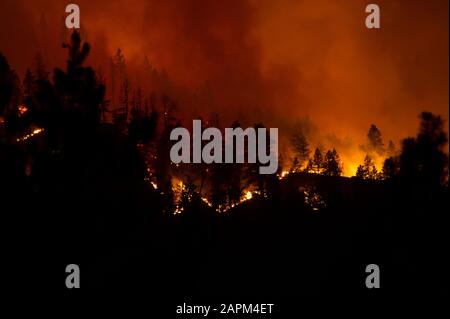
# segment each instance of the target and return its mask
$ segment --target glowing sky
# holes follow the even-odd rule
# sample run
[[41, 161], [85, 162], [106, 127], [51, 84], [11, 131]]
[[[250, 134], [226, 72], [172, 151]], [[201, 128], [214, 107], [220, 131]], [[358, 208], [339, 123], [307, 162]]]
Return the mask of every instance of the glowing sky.
[[[213, 111], [222, 115], [226, 125], [238, 118], [248, 122], [264, 121], [266, 125], [288, 130], [296, 120], [307, 117], [316, 125], [315, 136], [329, 136], [321, 142], [326, 143], [331, 139], [343, 149], [351, 144], [354, 148], [363, 141], [371, 122], [378, 126], [386, 140], [392, 139], [397, 143], [403, 137], [415, 134], [418, 123], [417, 115], [424, 109], [448, 117], [448, 0], [374, 1], [381, 7], [381, 30], [365, 29], [365, 1], [326, 0], [314, 1], [256, 1], [215, 1], [199, 0], [157, 1], [125, 0], [109, 1], [77, 0], [81, 10], [81, 23], [85, 37], [92, 44], [93, 50], [89, 62], [97, 69], [101, 69], [107, 78], [109, 58], [118, 46], [123, 50], [132, 75], [138, 83], [140, 63], [146, 55], [154, 67], [166, 70], [174, 87], [173, 92], [186, 113], [210, 115]], [[66, 53], [59, 47], [66, 33], [64, 23], [66, 1], [50, 0], [24, 1], [1, 0], [0, 5], [0, 49], [20, 75], [31, 65], [37, 51], [41, 52], [47, 66], [63, 65]]]

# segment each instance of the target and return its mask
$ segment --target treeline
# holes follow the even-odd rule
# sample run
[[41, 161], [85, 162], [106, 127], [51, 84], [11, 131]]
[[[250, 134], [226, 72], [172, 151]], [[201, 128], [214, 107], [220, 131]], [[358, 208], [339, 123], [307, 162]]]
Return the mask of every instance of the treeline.
[[[2, 164], [2, 173], [11, 177], [3, 180], [4, 187], [19, 180], [31, 181], [35, 189], [46, 188], [53, 181], [55, 185], [68, 184], [77, 181], [80, 185], [94, 181], [106, 191], [113, 187], [120, 189], [127, 185], [132, 189], [143, 184], [159, 196], [162, 211], [169, 213], [180, 210], [188, 202], [206, 203], [217, 211], [229, 209], [243, 200], [257, 195], [270, 200], [278, 196], [280, 179], [287, 173], [309, 173], [333, 177], [343, 175], [343, 163], [335, 147], [324, 152], [319, 146], [312, 152], [305, 135], [301, 130], [290, 138], [294, 156], [290, 164], [280, 159], [278, 173], [273, 175], [259, 175], [257, 164], [183, 164], [175, 165], [170, 161], [169, 153], [172, 143], [168, 138], [172, 129], [182, 124], [176, 116], [177, 103], [166, 94], [146, 96], [139, 87], [131, 90], [122, 53], [119, 49], [111, 60], [111, 80], [112, 100], [105, 100], [105, 85], [101, 77], [91, 67], [83, 66], [90, 52], [89, 43], [82, 43], [79, 33], [73, 32], [70, 43], [62, 45], [69, 52], [66, 70], [56, 68], [51, 77], [44, 67], [42, 61], [38, 61], [35, 71], [27, 70], [22, 84], [4, 56], [0, 54], [0, 136]], [[447, 163], [448, 159], [444, 149], [448, 139], [441, 117], [425, 112], [420, 115], [420, 127], [417, 137], [403, 139], [400, 150], [396, 151], [392, 140], [385, 147], [379, 129], [372, 124], [367, 135], [367, 143], [360, 147], [367, 155], [355, 173], [358, 179], [394, 180], [410, 183], [420, 183], [437, 187], [448, 183]], [[382, 170], [378, 172], [372, 156], [386, 157]], [[202, 122], [204, 126], [218, 126], [218, 119]], [[234, 128], [242, 126], [238, 120], [230, 126]], [[154, 77], [159, 77], [155, 70], [149, 67]], [[264, 127], [263, 123], [256, 123], [255, 128]], [[108, 112], [111, 116], [111, 121], [106, 120]], [[281, 167], [289, 167], [287, 171]]]
[[[419, 117], [420, 121], [417, 137], [409, 137], [402, 140], [400, 150], [396, 149], [394, 143], [390, 140], [386, 148], [380, 130], [372, 123], [367, 134], [367, 142], [359, 148], [366, 154], [363, 162], [357, 168], [354, 176], [361, 179], [382, 180], [393, 180], [438, 186], [448, 185], [448, 156], [445, 151], [448, 140], [447, 134], [444, 129], [444, 122], [441, 116], [426, 112], [422, 112]], [[336, 149], [328, 150], [324, 155], [320, 147], [316, 147], [311, 156], [310, 146], [304, 134], [301, 130], [290, 137], [294, 155], [289, 172], [294, 173], [302, 172], [332, 176], [340, 176], [343, 172], [343, 164]], [[374, 158], [383, 158], [382, 170], [378, 170], [375, 164]]]

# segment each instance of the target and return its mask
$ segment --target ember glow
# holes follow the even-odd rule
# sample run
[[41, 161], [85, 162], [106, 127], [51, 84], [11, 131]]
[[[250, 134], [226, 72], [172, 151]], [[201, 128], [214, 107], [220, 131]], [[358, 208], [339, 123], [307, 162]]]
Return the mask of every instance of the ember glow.
[[[329, 134], [334, 134], [342, 145], [335, 145], [345, 165], [344, 173], [349, 176], [361, 158], [354, 156], [371, 123], [376, 123], [386, 140], [391, 139], [398, 145], [401, 138], [415, 134], [418, 113], [425, 109], [448, 118], [448, 1], [378, 1], [382, 16], [382, 27], [378, 30], [369, 30], [364, 27], [366, 1], [213, 1], [146, 1], [142, 0], [94, 1], [80, 0], [82, 35], [86, 34], [93, 49], [88, 63], [101, 71], [107, 83], [107, 95], [111, 100], [109, 61], [119, 47], [125, 56], [131, 86], [141, 85], [144, 93], [167, 91], [176, 99], [186, 122], [196, 116], [219, 115], [224, 126], [237, 119], [252, 125], [257, 122], [280, 129], [280, 139], [287, 139], [296, 121], [309, 118], [317, 129], [311, 131], [316, 145], [329, 143]], [[39, 53], [48, 69], [65, 64], [65, 56], [59, 45], [68, 38], [63, 19], [65, 3], [55, 0], [19, 1], [0, 1], [0, 28], [13, 31], [0, 33], [0, 48], [22, 79], [26, 69]], [[144, 60], [157, 72], [165, 71], [167, 79], [149, 78], [143, 71]]]
[[43, 130], [45, 129], [39, 128], [35, 129], [32, 132], [21, 137], [16, 139], [17, 142], [22, 142], [34, 137], [35, 136], [45, 131]]
[[27, 112], [28, 110], [28, 109], [25, 105], [21, 105], [18, 107], [19, 115], [20, 116]]
[[58, 292], [66, 286], [69, 299], [80, 285], [79, 272], [83, 272], [83, 292], [141, 292], [154, 318], [168, 318], [175, 314], [202, 317], [217, 311], [237, 315], [282, 313], [284, 318], [299, 317], [298, 301], [312, 296], [324, 304], [328, 298], [361, 296], [373, 302], [400, 295], [422, 299], [420, 292], [437, 297], [444, 292], [438, 263], [445, 251], [449, 177], [448, 120], [449, 55], [448, 18], [449, 0], [378, 0], [370, 5], [368, 0], [77, 0], [75, 5], [61, 0], [0, 0], [0, 200], [6, 228], [8, 274], [18, 288], [29, 285], [29, 276], [23, 276], [32, 263], [34, 285]]
[[[378, 30], [369, 30], [364, 26], [366, 2], [359, 0], [345, 3], [325, 0], [293, 2], [289, 1], [189, 1], [179, 0], [167, 2], [138, 0], [106, 2], [81, 0], [77, 2], [81, 12], [81, 35], [93, 47], [87, 63], [93, 66], [105, 83], [111, 114], [118, 110], [120, 89], [114, 89], [114, 75], [110, 65], [119, 48], [124, 60], [128, 86], [144, 97], [170, 95], [176, 110], [176, 118], [187, 124], [194, 118], [203, 118], [207, 126], [214, 124], [223, 128], [237, 119], [244, 128], [263, 122], [265, 127], [279, 127], [280, 155], [283, 159], [278, 177], [281, 181], [290, 174], [294, 156], [289, 139], [299, 128], [306, 134], [311, 154], [317, 146], [326, 151], [335, 148], [340, 156], [343, 176], [352, 177], [367, 154], [361, 147], [366, 141], [367, 128], [374, 123], [380, 128], [385, 146], [391, 139], [398, 150], [402, 137], [415, 135], [418, 114], [425, 109], [448, 118], [448, 2], [444, 0], [428, 1], [378, 1], [382, 16], [382, 27]], [[32, 2], [21, 0], [0, 2], [0, 27], [11, 32], [0, 32], [0, 49], [8, 58], [11, 65], [23, 80], [27, 66], [44, 65], [47, 70], [65, 65], [65, 52], [60, 47], [61, 42], [68, 40], [69, 32], [63, 24], [64, 5], [56, 0], [39, 0]], [[156, 180], [152, 162], [157, 158], [149, 158], [147, 180], [156, 191], [165, 192]], [[253, 190], [244, 189], [240, 200], [231, 206], [252, 199], [256, 195]], [[373, 156], [374, 166], [380, 172], [386, 155]], [[172, 110], [156, 102], [155, 106], [167, 120]], [[18, 143], [41, 133], [43, 129], [38, 129], [16, 139]], [[179, 179], [172, 187], [176, 198], [185, 186]], [[199, 196], [208, 206], [212, 206], [204, 188]], [[20, 116], [30, 113], [25, 105], [20, 105], [18, 111]], [[222, 212], [230, 207], [220, 207]], [[140, 142], [137, 147], [145, 149]]]

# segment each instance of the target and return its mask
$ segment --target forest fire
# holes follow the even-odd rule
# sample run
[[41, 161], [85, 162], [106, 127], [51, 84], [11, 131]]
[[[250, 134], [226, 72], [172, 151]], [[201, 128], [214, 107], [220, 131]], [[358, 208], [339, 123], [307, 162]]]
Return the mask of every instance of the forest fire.
[[43, 132], [45, 130], [41, 128], [36, 128], [38, 129], [34, 129], [32, 132], [21, 137], [16, 139], [17, 142], [22, 142], [27, 140]]
[[27, 112], [28, 110], [28, 108], [24, 105], [19, 105], [18, 109], [19, 113], [19, 116], [21, 116]]
[[[311, 296], [325, 305], [328, 298], [362, 296], [371, 303], [403, 295], [407, 299], [445, 293], [440, 262], [446, 253], [448, 198], [448, 0], [379, 0], [376, 5], [382, 29], [367, 27], [366, 2], [359, 1], [151, 0], [77, 1], [76, 10], [64, 21], [64, 7], [60, 0], [1, 0], [0, 5], [0, 117], [0, 196], [8, 278], [15, 287], [39, 287], [40, 295], [57, 294], [72, 300], [74, 289], [61, 294], [61, 288], [78, 289], [81, 267], [83, 295], [107, 295], [112, 290], [122, 296], [135, 292], [143, 296], [152, 318], [173, 318], [176, 304], [183, 305], [176, 314], [208, 315], [209, 309], [236, 314], [265, 314], [269, 304], [283, 318], [301, 317], [299, 302]], [[213, 309], [215, 300], [240, 302], [221, 309]]]
[[[178, 179], [174, 178], [172, 185], [172, 191], [174, 195], [174, 215], [180, 214], [185, 210], [183, 205], [190, 203], [194, 198], [194, 196], [198, 197], [204, 203], [209, 207], [213, 208], [214, 206], [210, 199], [204, 196], [200, 196], [198, 192], [194, 190], [188, 191], [188, 186], [182, 181]], [[225, 204], [220, 204], [214, 209], [218, 213], [224, 213], [237, 206], [241, 204], [254, 198], [254, 195], [258, 195], [261, 193], [257, 191], [245, 190], [240, 198], [238, 202], [234, 202]], [[154, 188], [157, 189], [157, 187]]]
[[283, 170], [278, 176], [280, 180], [286, 177], [289, 173], [289, 171], [285, 170]]

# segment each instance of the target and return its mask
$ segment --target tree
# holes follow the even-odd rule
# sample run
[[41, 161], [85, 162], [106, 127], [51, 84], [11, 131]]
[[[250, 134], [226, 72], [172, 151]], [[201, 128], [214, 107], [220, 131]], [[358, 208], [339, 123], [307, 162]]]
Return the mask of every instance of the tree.
[[[121, 129], [125, 129], [128, 118], [129, 92], [130, 88], [126, 70], [126, 66], [124, 54], [119, 47], [116, 52], [111, 61], [111, 92], [112, 96], [113, 118], [113, 122], [121, 127]], [[116, 92], [118, 87], [119, 89], [118, 98]]]
[[381, 133], [379, 129], [373, 124], [372, 124], [369, 129], [367, 136], [368, 140], [366, 152], [370, 153], [376, 152], [379, 155], [383, 155], [385, 151], [384, 148], [384, 142], [383, 144]]
[[325, 156], [323, 163], [323, 174], [326, 176], [340, 176], [342, 173], [342, 168], [339, 155], [338, 155], [337, 151], [333, 148], [333, 150], [328, 150]]
[[196, 186], [188, 175], [184, 184], [183, 182], [180, 191], [179, 189], [180, 194], [179, 199], [177, 206], [180, 208], [186, 209], [190, 207], [192, 202], [199, 200], [198, 199], [198, 193], [196, 190]]
[[80, 35], [76, 30], [71, 34], [71, 41], [67, 44], [63, 44], [63, 48], [68, 49], [69, 58], [67, 62], [66, 72], [58, 68], [54, 72], [54, 79], [55, 87], [60, 95], [64, 110], [71, 113], [66, 119], [75, 126], [66, 128], [74, 130], [79, 132], [92, 130], [100, 123], [101, 109], [105, 93], [105, 89], [104, 85], [99, 83], [95, 71], [90, 67], [84, 67], [83, 64], [86, 60], [90, 51], [90, 45], [85, 42], [82, 45]]
[[294, 157], [293, 162], [292, 160], [292, 165], [290, 169], [290, 172], [295, 173], [300, 172], [301, 170], [301, 164], [297, 157]]
[[18, 106], [22, 97], [21, 95], [20, 84], [18, 77], [15, 71], [11, 69], [5, 57], [0, 52], [0, 115], [2, 124], [5, 126], [5, 133], [10, 136], [17, 134], [20, 129], [20, 124], [18, 120]]
[[226, 178], [227, 180], [226, 172], [223, 168], [223, 164], [216, 163], [212, 163], [209, 170], [210, 172], [210, 180], [211, 184], [210, 195], [210, 202], [212, 203], [212, 207], [217, 210], [218, 209], [226, 204], [228, 199], [226, 186], [225, 184]]
[[357, 170], [355, 176], [362, 179], [365, 179], [368, 174], [368, 173], [365, 169], [363, 165], [360, 164], [357, 168]]
[[[225, 164], [221, 167], [225, 172], [227, 188], [228, 205], [237, 204], [240, 200], [242, 195], [243, 185], [243, 180], [242, 176], [243, 174], [244, 164], [235, 163], [237, 164]], [[240, 150], [237, 149], [236, 138], [233, 138], [233, 154], [237, 154]], [[237, 120], [232, 123], [230, 127], [234, 129], [242, 126]], [[248, 145], [244, 143], [245, 147], [244, 152], [244, 157], [248, 159]], [[225, 145], [221, 148], [224, 149]]]
[[294, 134], [291, 139], [291, 142], [294, 148], [294, 150], [295, 158], [294, 156], [295, 166], [293, 162], [293, 171], [299, 171], [303, 165], [306, 160], [308, 159], [310, 152], [309, 148], [309, 144], [306, 139], [306, 138], [302, 132], [301, 132]]
[[0, 53], [0, 114], [2, 116], [10, 101], [13, 94], [14, 86], [13, 76], [13, 72], [10, 68], [9, 64], [5, 57]]
[[308, 164], [306, 168], [306, 171], [312, 173], [318, 174], [322, 173], [323, 169], [323, 158], [322, 153], [318, 147], [315, 150], [314, 155], [312, 159], [309, 159]]
[[388, 180], [394, 179], [398, 174], [399, 171], [398, 158], [392, 157], [393, 156], [386, 158], [383, 164], [383, 166], [381, 174], [383, 179]]
[[363, 164], [358, 166], [356, 173], [356, 177], [364, 179], [378, 179], [379, 175], [375, 165], [372, 159], [369, 155], [366, 155]]
[[447, 134], [444, 130], [444, 124], [442, 118], [429, 112], [422, 112], [420, 116], [421, 121], [418, 134], [416, 138], [407, 138], [402, 141], [402, 150], [400, 156], [400, 174], [403, 180], [407, 182], [412, 182], [425, 184], [431, 186], [438, 186], [444, 184], [448, 178], [446, 171], [448, 164], [448, 156], [444, 153], [444, 148], [448, 140]]

